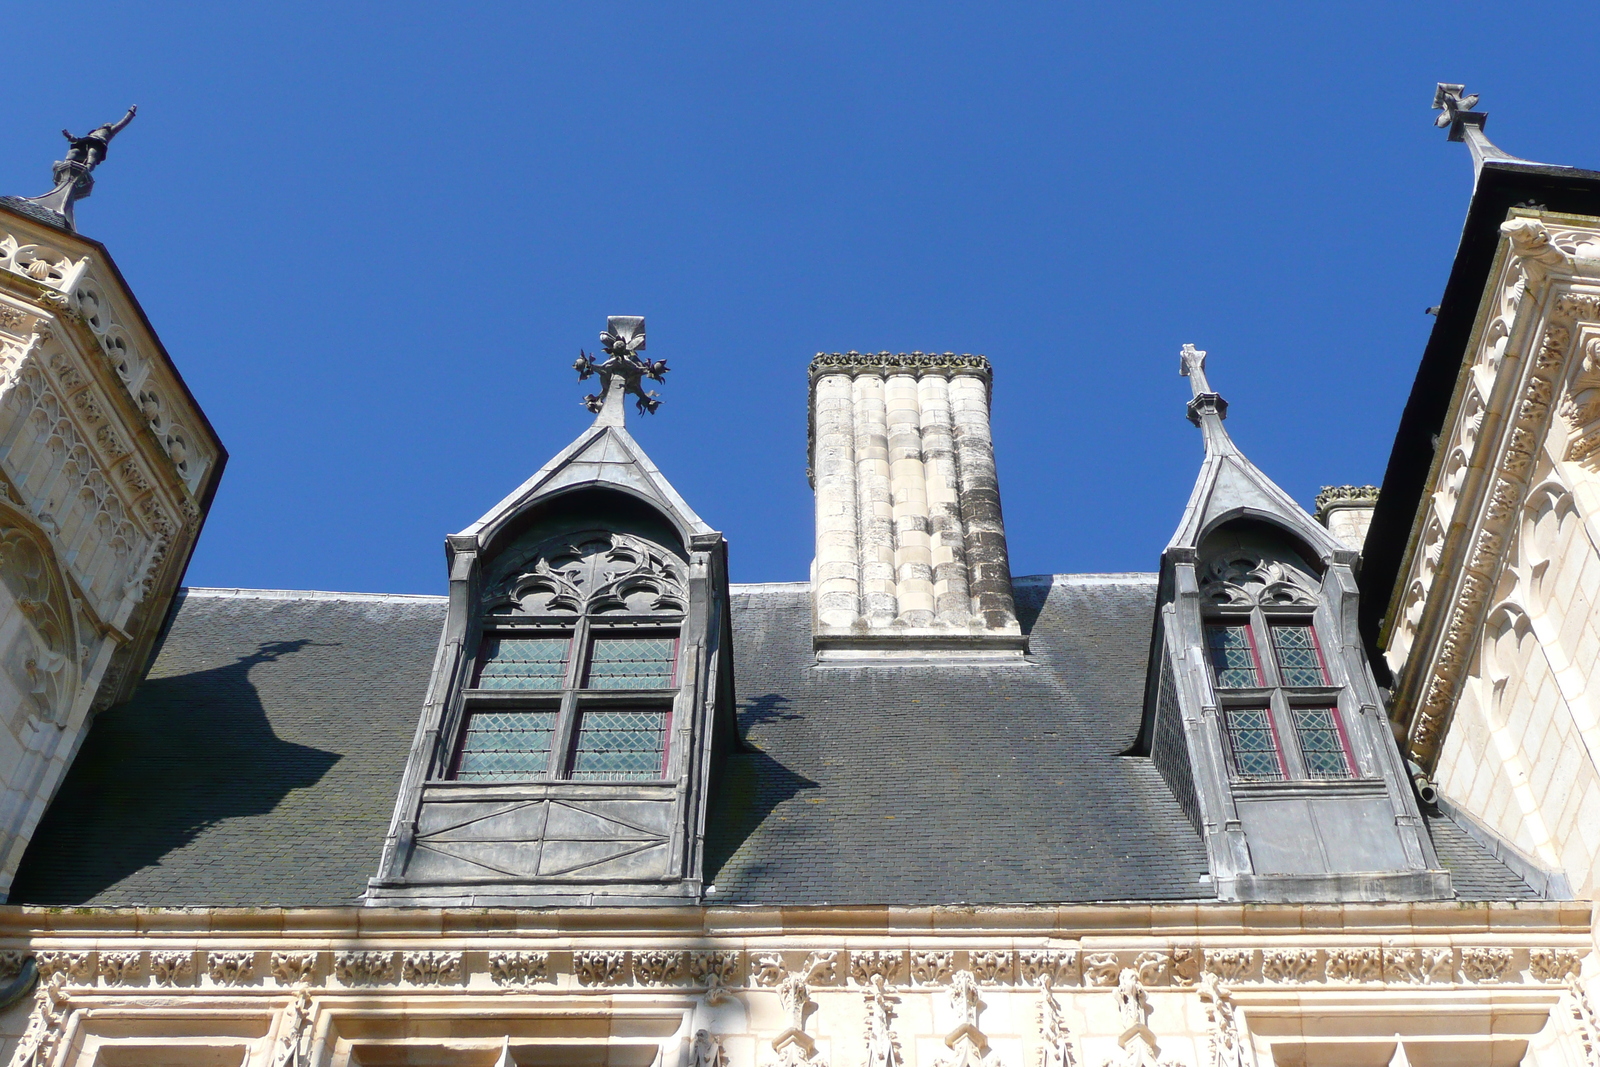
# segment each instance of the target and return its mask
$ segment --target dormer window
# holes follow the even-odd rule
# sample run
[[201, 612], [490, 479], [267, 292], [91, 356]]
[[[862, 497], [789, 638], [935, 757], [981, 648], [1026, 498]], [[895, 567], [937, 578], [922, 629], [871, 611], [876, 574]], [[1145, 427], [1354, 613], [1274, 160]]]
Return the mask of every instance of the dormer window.
[[473, 683], [465, 690], [463, 725], [449, 776], [460, 781], [501, 782], [528, 780], [655, 781], [667, 778], [672, 709], [678, 688], [679, 635], [684, 601], [681, 564], [660, 546], [620, 533], [600, 532], [541, 544], [530, 559], [521, 560], [490, 592]]
[[1340, 687], [1333, 684], [1312, 617], [1319, 595], [1311, 577], [1291, 562], [1238, 556], [1214, 560], [1201, 583], [1206, 608], [1205, 634], [1212, 679], [1224, 727], [1230, 776], [1239, 781], [1278, 781], [1296, 779], [1347, 779], [1357, 776], [1338, 706]]

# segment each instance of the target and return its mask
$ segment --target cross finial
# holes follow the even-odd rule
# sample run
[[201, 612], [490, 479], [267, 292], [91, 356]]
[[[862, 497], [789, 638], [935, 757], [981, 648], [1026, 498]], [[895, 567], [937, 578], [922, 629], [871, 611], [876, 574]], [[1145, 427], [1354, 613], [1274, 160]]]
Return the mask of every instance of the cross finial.
[[1187, 416], [1192, 423], [1202, 429], [1208, 452], [1230, 451], [1233, 447], [1222, 422], [1226, 417], [1228, 406], [1226, 399], [1211, 389], [1205, 373], [1206, 351], [1197, 349], [1193, 344], [1184, 344], [1180, 353], [1180, 374], [1189, 378], [1193, 397], [1187, 406]]
[[590, 394], [583, 399], [584, 405], [597, 415], [597, 424], [622, 426], [625, 422], [623, 407], [625, 394], [633, 394], [640, 413], [655, 413], [660, 403], [657, 392], [642, 389], [642, 379], [647, 377], [656, 382], [663, 382], [668, 369], [666, 360], [646, 361], [636, 354], [646, 348], [645, 319], [641, 316], [610, 316], [600, 338], [607, 359], [599, 361], [583, 350], [574, 365], [581, 382], [598, 373], [603, 383], [601, 394]]

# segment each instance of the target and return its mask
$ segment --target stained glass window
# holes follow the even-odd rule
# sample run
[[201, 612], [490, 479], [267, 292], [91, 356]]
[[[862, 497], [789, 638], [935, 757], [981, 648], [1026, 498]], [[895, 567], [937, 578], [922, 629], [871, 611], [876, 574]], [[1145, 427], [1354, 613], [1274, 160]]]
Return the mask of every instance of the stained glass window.
[[1209, 651], [1217, 688], [1236, 688], [1255, 687], [1262, 685], [1248, 624], [1229, 624], [1213, 623], [1206, 626]]
[[1323, 686], [1327, 681], [1311, 625], [1278, 623], [1271, 626], [1272, 640], [1284, 686]]
[[599, 779], [659, 779], [663, 773], [668, 713], [665, 709], [584, 711], [580, 717], [570, 777], [576, 780]]
[[664, 689], [673, 686], [676, 639], [671, 636], [597, 636], [593, 642], [587, 685], [592, 689]]
[[1224, 712], [1235, 776], [1241, 779], [1263, 781], [1284, 779], [1284, 770], [1271, 725], [1269, 711], [1264, 708], [1228, 709]]
[[570, 639], [568, 635], [546, 637], [489, 636], [485, 640], [478, 687], [484, 689], [513, 690], [549, 690], [563, 688]]
[[468, 717], [455, 777], [459, 780], [484, 781], [505, 781], [544, 777], [548, 772], [549, 757], [557, 715], [555, 711], [475, 712]]
[[1312, 778], [1337, 779], [1354, 777], [1335, 718], [1336, 712], [1333, 708], [1295, 708], [1290, 711], [1307, 772]]

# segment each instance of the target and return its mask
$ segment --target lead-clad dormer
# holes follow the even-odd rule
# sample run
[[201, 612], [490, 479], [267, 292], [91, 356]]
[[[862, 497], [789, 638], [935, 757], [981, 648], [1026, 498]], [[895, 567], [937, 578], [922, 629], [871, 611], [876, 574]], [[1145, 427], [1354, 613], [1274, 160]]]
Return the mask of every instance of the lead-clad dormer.
[[1452, 896], [1449, 875], [1439, 866], [1392, 735], [1357, 630], [1356, 551], [1337, 540], [1241, 454], [1223, 427], [1227, 404], [1205, 381], [1205, 353], [1184, 345], [1181, 367], [1194, 392], [1187, 412], [1204, 436], [1206, 458], [1180, 526], [1163, 554], [1141, 740], [1205, 841], [1215, 891], [1222, 900], [1305, 901], [1438, 899]]
[[625, 429], [625, 405], [631, 393], [641, 412], [654, 412], [659, 402], [642, 379], [663, 380], [666, 363], [644, 361], [644, 319], [612, 316], [603, 337], [608, 359], [579, 358], [580, 377], [599, 376], [604, 388], [584, 401], [598, 416], [589, 430], [480, 521], [447, 540], [451, 597], [433, 677], [376, 877], [369, 882], [368, 904], [523, 905], [686, 903], [700, 898], [702, 851], [711, 778], [724, 750], [736, 745], [725, 541], [688, 507]]

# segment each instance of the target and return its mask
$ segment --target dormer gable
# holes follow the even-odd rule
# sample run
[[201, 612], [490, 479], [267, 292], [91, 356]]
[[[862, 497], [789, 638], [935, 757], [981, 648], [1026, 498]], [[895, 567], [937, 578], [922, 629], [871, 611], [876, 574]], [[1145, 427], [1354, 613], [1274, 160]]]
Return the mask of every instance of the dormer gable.
[[611, 319], [607, 352], [626, 366], [606, 372], [603, 396], [589, 398], [597, 421], [558, 456], [477, 522], [447, 540], [451, 596], [438, 657], [377, 876], [369, 882], [368, 904], [529, 905], [692, 903], [701, 898], [703, 842], [710, 790], [722, 753], [736, 745], [725, 540], [691, 510], [625, 429], [622, 406], [626, 392], [638, 393], [642, 411], [659, 403], [624, 372], [643, 341], [643, 319]]

